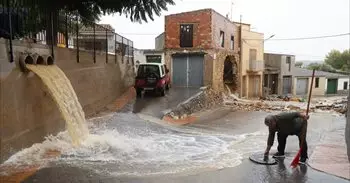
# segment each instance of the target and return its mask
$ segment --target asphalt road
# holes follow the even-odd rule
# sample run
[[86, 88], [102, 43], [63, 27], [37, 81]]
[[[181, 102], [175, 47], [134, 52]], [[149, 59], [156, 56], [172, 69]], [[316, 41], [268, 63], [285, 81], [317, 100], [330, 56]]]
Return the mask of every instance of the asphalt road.
[[141, 98], [137, 98], [134, 104], [133, 105], [133, 112], [136, 113], [140, 113], [153, 116], [153, 117], [162, 118], [165, 112], [169, 111], [171, 108], [175, 107], [179, 104], [192, 96], [200, 91], [200, 89], [198, 88], [186, 88], [174, 87], [167, 91], [165, 96], [164, 97], [158, 96], [154, 93], [145, 93]]
[[[298, 149], [297, 137], [288, 137], [286, 152], [288, 157], [276, 165], [267, 166], [255, 164], [248, 160], [249, 155], [254, 152], [263, 151], [266, 143], [266, 134], [267, 130], [263, 123], [263, 119], [268, 114], [264, 112], [242, 112], [232, 111], [226, 107], [203, 114], [197, 123], [175, 128], [143, 121], [134, 115], [126, 114], [119, 115], [107, 124], [106, 129], [114, 129], [123, 135], [116, 138], [123, 138], [133, 132], [132, 139], [128, 143], [134, 143], [138, 150], [136, 154], [132, 151], [133, 156], [128, 157], [102, 164], [93, 161], [86, 164], [83, 159], [67, 162], [63, 159], [52, 163], [47, 167], [40, 170], [24, 182], [146, 182], [202, 182], [321, 182], [344, 183], [350, 181], [317, 171], [308, 166], [301, 166], [291, 170], [289, 165]], [[327, 114], [311, 114], [307, 136], [309, 147], [309, 154], [312, 153], [313, 148], [330, 131], [344, 128], [346, 118]], [[241, 156], [239, 166], [226, 166], [227, 161], [234, 161], [239, 159], [227, 160], [225, 154], [219, 156], [217, 160], [209, 160], [212, 156], [216, 156], [220, 151], [221, 146], [227, 146], [226, 150], [234, 155]], [[192, 169], [175, 173], [165, 173], [169, 171], [194, 165]], [[110, 172], [127, 171], [130, 175], [117, 175]], [[223, 166], [211, 167], [207, 165], [223, 163]], [[276, 143], [271, 151], [275, 153]], [[136, 162], [129, 158], [139, 158]], [[202, 169], [196, 165], [202, 165], [206, 167]], [[144, 174], [133, 175], [137, 172]], [[141, 144], [136, 143], [142, 139]], [[138, 138], [134, 138], [136, 133]], [[122, 154], [124, 158], [127, 154]], [[187, 157], [186, 153], [190, 153]]]

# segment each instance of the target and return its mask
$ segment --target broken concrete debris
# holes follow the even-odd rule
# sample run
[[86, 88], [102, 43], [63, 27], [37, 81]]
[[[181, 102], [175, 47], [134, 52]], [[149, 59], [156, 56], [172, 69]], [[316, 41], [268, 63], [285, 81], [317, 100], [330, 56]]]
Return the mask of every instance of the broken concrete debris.
[[[202, 91], [186, 101], [181, 104], [164, 115], [176, 120], [186, 118], [190, 115], [197, 112], [215, 107], [221, 105], [225, 106], [230, 107], [234, 110], [241, 111], [263, 111], [267, 112], [278, 111], [293, 111], [306, 112], [307, 104], [306, 99], [302, 98], [293, 97], [287, 96], [270, 96], [263, 98], [259, 100], [252, 100], [242, 99], [233, 94], [224, 94], [220, 92], [215, 91], [209, 88], [203, 88]], [[338, 113], [345, 114], [347, 110], [347, 97], [339, 98], [339, 97], [335, 99], [333, 98], [327, 98], [321, 99], [315, 98], [311, 101], [310, 108], [310, 112], [320, 112], [327, 111], [331, 112], [333, 111]]]
[[212, 108], [223, 103], [223, 97], [221, 92], [219, 92], [215, 91], [210, 88], [201, 88], [202, 91], [197, 94], [186, 101], [180, 104], [164, 116], [166, 116], [170, 117], [176, 120], [181, 119], [187, 118], [190, 115], [196, 112], [203, 110]]

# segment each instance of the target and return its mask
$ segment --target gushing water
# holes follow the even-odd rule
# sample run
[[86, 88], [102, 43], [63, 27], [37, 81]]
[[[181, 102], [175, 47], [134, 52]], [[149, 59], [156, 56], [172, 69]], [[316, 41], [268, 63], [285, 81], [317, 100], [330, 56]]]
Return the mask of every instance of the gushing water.
[[[265, 141], [261, 137], [267, 134], [259, 132], [249, 134], [233, 135], [225, 135], [209, 130], [205, 130], [192, 127], [179, 127], [159, 124], [141, 119], [138, 115], [130, 113], [116, 113], [106, 117], [93, 119], [88, 121], [90, 134], [78, 147], [74, 147], [69, 141], [69, 137], [66, 131], [61, 133], [56, 136], [49, 136], [43, 143], [39, 143], [16, 154], [4, 163], [11, 164], [34, 164], [38, 162], [49, 161], [51, 166], [73, 166], [96, 171], [99, 173], [117, 176], [127, 175], [138, 176], [173, 173], [180, 172], [197, 171], [237, 166], [245, 156], [251, 152], [256, 151], [260, 145], [265, 145]], [[62, 152], [59, 157], [52, 159], [47, 159], [43, 158], [47, 150], [56, 150]], [[248, 144], [242, 142], [249, 140]], [[252, 142], [255, 146], [250, 146]]]
[[44, 84], [48, 89], [50, 93], [57, 105], [60, 112], [66, 123], [66, 128], [71, 138], [73, 145], [79, 145], [87, 137], [89, 133], [87, 125], [85, 121], [85, 116], [76, 94], [69, 80], [64, 73], [60, 68], [54, 65], [50, 65], [46, 66], [42, 65], [29, 65], [28, 63], [27, 68], [40, 77]]

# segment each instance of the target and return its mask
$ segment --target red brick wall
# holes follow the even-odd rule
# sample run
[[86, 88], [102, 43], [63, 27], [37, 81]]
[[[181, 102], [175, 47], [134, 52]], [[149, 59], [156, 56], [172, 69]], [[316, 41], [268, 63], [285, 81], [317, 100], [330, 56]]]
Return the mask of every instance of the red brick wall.
[[180, 48], [180, 24], [185, 23], [189, 23], [194, 24], [193, 31], [193, 48], [197, 48], [210, 49], [212, 46], [212, 27], [211, 18], [212, 13], [210, 9], [201, 10], [171, 15], [165, 16], [165, 48], [169, 48], [173, 49]]

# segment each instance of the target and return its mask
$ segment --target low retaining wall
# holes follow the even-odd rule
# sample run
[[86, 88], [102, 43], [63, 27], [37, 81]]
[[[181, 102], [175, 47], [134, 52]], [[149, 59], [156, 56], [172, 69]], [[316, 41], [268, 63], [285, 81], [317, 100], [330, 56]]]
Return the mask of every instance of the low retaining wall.
[[[65, 129], [65, 123], [61, 117], [57, 107], [39, 77], [31, 73], [26, 74], [21, 72], [14, 63], [9, 63], [8, 46], [7, 40], [0, 39], [0, 94], [1, 106], [0, 111], [1, 153], [0, 162], [5, 161], [9, 156], [22, 149], [30, 146], [34, 143], [41, 142], [49, 134], [54, 134]], [[121, 55], [117, 55], [117, 63], [114, 55], [108, 55], [108, 63], [106, 63], [106, 57], [105, 53], [98, 53], [96, 56], [96, 63], [93, 63], [93, 55], [91, 52], [79, 50], [80, 63], [76, 62], [77, 54], [75, 49], [59, 48], [55, 48], [54, 52], [55, 58], [55, 64], [60, 67], [67, 76], [71, 82], [85, 113], [86, 117], [91, 116], [100, 111], [107, 105], [113, 102], [132, 86], [134, 82], [134, 67], [126, 62], [122, 63]], [[15, 59], [18, 59], [19, 52], [37, 53], [41, 55], [50, 55], [50, 50], [46, 45], [30, 44], [18, 41], [13, 41], [14, 47]]]
[[163, 120], [174, 123], [185, 124], [190, 123], [195, 121], [197, 119], [191, 114], [207, 109], [209, 109], [215, 106], [223, 103], [223, 96], [222, 92], [219, 92], [210, 88], [206, 88], [192, 97], [178, 105], [178, 106], [172, 109], [171, 111], [164, 115]]

